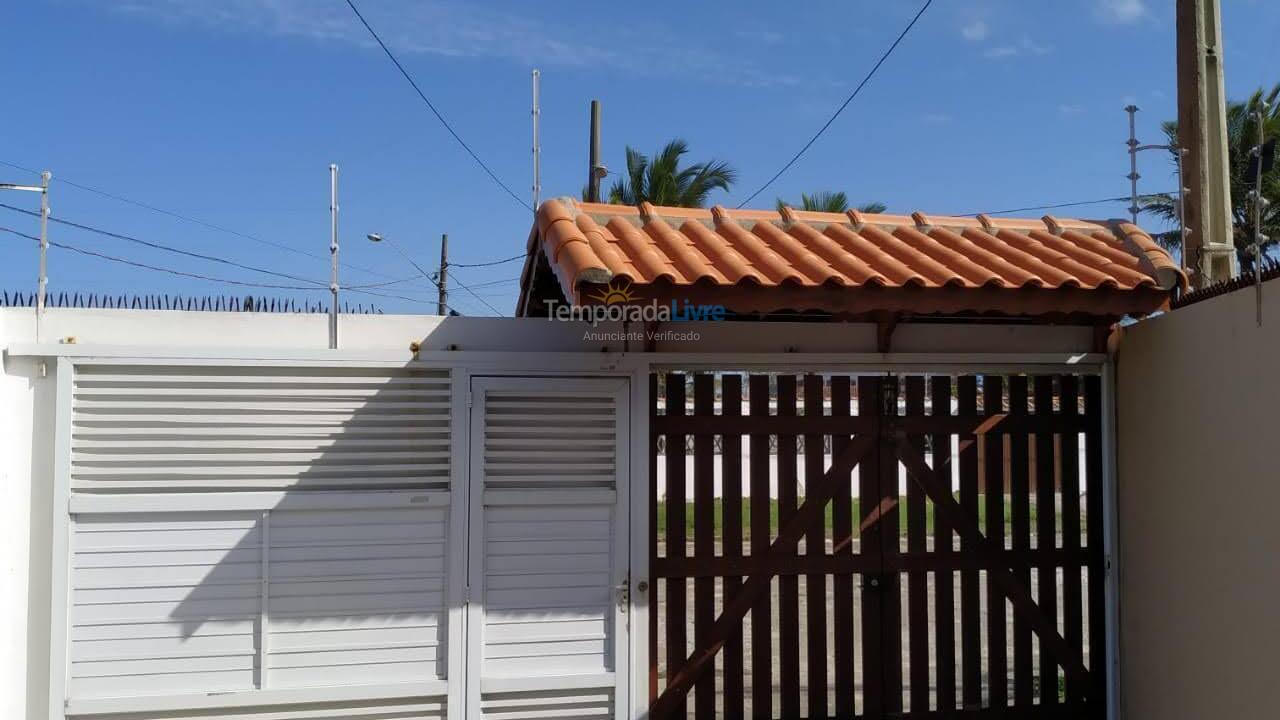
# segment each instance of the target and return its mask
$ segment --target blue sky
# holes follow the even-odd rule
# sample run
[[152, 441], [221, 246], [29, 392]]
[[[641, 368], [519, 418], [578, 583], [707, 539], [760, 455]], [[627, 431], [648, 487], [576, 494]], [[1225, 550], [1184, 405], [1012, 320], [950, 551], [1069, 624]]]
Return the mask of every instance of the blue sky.
[[[521, 253], [531, 215], [491, 181], [439, 125], [340, 0], [55, 0], [5, 4], [0, 10], [1, 161], [55, 172], [52, 206], [57, 217], [327, 282], [328, 163], [340, 164], [342, 258], [384, 276], [344, 268], [344, 284], [366, 284], [413, 274], [398, 254], [363, 239], [369, 231], [391, 237], [425, 266], [435, 267], [440, 233], [449, 232], [451, 260], [465, 264]], [[740, 173], [740, 183], [712, 202], [735, 205], [769, 178], [828, 117], [920, 6], [916, 0], [794, 4], [771, 3], [497, 3], [364, 0], [358, 3], [432, 100], [494, 171], [523, 198], [530, 196], [530, 69], [542, 69], [543, 197], [579, 193], [585, 179], [588, 101], [602, 100], [605, 162], [617, 171], [627, 143], [649, 153], [674, 136], [688, 139], [694, 160], [727, 159]], [[752, 205], [766, 207], [804, 191], [845, 190], [854, 201], [881, 200], [894, 212], [963, 213], [1123, 195], [1127, 192], [1125, 103], [1139, 104], [1139, 138], [1158, 143], [1160, 122], [1175, 115], [1174, 0], [1084, 0], [1037, 2], [937, 0], [877, 76], [807, 154]], [[1258, 0], [1224, 0], [1225, 70], [1231, 98], [1280, 80], [1280, 4]], [[243, 295], [248, 291], [124, 266], [55, 249], [49, 255], [52, 290]], [[51, 238], [155, 265], [245, 281], [282, 281], [54, 225]], [[33, 242], [0, 236], [0, 290], [33, 289], [37, 258]], [[60, 177], [321, 256], [313, 259], [58, 184]], [[434, 290], [417, 281], [387, 288], [428, 302], [351, 295], [393, 312], [434, 312]], [[1144, 190], [1161, 191], [1175, 186], [1167, 157], [1150, 153], [1142, 162]], [[466, 284], [494, 283], [518, 276], [519, 263], [454, 272]], [[510, 313], [518, 286], [512, 281], [475, 290], [500, 311]], [[1125, 212], [1120, 203], [1061, 211], [1063, 216], [1116, 217]], [[0, 225], [35, 233], [35, 220], [0, 208]], [[457, 289], [451, 299], [466, 314], [492, 314], [478, 300]], [[0, 202], [36, 208], [34, 196], [2, 192]], [[34, 181], [23, 171], [0, 164], [0, 181]], [[256, 290], [255, 294], [326, 297], [326, 293]]]

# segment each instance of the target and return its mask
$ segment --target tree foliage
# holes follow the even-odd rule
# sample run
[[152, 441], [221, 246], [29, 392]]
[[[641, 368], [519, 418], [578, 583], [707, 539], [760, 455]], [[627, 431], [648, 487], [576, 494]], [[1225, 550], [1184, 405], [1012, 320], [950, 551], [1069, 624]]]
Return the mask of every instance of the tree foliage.
[[[819, 191], [812, 194], [801, 193], [801, 200], [799, 210], [835, 213], [842, 213], [850, 209], [846, 193], [839, 191]], [[857, 207], [860, 212], [874, 214], [883, 213], [886, 209], [886, 204], [879, 202], [868, 202]], [[780, 212], [783, 207], [796, 207], [782, 198], [777, 198], [777, 207]]]
[[614, 182], [608, 193], [609, 203], [635, 205], [646, 201], [655, 205], [683, 207], [703, 207], [714, 189], [728, 191], [737, 178], [737, 173], [727, 162], [713, 160], [681, 167], [681, 160], [688, 151], [687, 142], [677, 138], [670, 142], [651, 158], [628, 146], [626, 150], [626, 175]]

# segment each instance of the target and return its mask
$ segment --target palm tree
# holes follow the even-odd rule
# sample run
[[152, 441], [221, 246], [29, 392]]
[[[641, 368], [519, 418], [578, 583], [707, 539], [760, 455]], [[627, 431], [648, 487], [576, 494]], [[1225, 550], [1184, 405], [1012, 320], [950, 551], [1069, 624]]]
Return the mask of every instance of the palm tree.
[[615, 181], [608, 192], [609, 202], [615, 204], [636, 205], [646, 201], [655, 205], [685, 207], [703, 207], [712, 191], [718, 189], [727, 191], [737, 178], [737, 173], [725, 161], [709, 161], [680, 168], [680, 160], [688, 151], [687, 143], [681, 139], [673, 139], [651, 159], [628, 145], [626, 149], [626, 176]]
[[[846, 193], [842, 192], [820, 191], [812, 194], [801, 193], [801, 209], [807, 211], [813, 211], [835, 213], [842, 213], [850, 209]], [[857, 210], [863, 213], [874, 214], [883, 213], [888, 207], [882, 202], [869, 202], [858, 206]], [[789, 207], [793, 205], [781, 198], [777, 198], [777, 207], [780, 212], [783, 207]]]
[[[1248, 172], [1251, 148], [1257, 143], [1258, 128], [1256, 115], [1265, 100], [1270, 106], [1264, 115], [1264, 130], [1267, 138], [1280, 136], [1280, 108], [1276, 101], [1280, 94], [1280, 83], [1267, 92], [1260, 88], [1245, 102], [1231, 101], [1227, 109], [1227, 133], [1229, 160], [1229, 177], [1232, 205], [1233, 239], [1242, 272], [1251, 272], [1254, 265], [1252, 250], [1254, 233], [1252, 204], [1248, 194], [1255, 188], [1255, 177]], [[1262, 210], [1261, 231], [1271, 239], [1263, 243], [1263, 254], [1280, 240], [1280, 162], [1263, 176], [1263, 195], [1271, 203]], [[1173, 223], [1178, 222], [1178, 205], [1176, 195], [1159, 194], [1143, 197], [1140, 202], [1143, 211]], [[1157, 240], [1170, 251], [1181, 251], [1181, 239], [1176, 229], [1156, 236]], [[1161, 125], [1170, 145], [1178, 143], [1178, 126], [1175, 120]]]

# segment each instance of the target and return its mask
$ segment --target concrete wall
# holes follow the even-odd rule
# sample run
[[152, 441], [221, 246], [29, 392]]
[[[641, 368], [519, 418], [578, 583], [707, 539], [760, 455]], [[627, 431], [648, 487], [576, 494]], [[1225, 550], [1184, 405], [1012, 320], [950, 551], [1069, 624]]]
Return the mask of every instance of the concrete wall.
[[1280, 716], [1275, 690], [1280, 662], [1280, 430], [1280, 280], [1264, 284], [1264, 326], [1256, 326], [1253, 290], [1241, 291], [1180, 309], [1129, 328], [1120, 342], [1118, 365], [1118, 463], [1121, 641], [1121, 699], [1125, 718], [1259, 718]]

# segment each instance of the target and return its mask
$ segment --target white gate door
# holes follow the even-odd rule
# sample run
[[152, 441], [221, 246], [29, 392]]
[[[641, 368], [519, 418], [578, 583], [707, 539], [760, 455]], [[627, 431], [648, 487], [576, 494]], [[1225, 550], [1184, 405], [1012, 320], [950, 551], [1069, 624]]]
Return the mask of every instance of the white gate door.
[[626, 718], [628, 638], [627, 381], [623, 379], [476, 377], [471, 386], [470, 538], [468, 584], [468, 718]]

